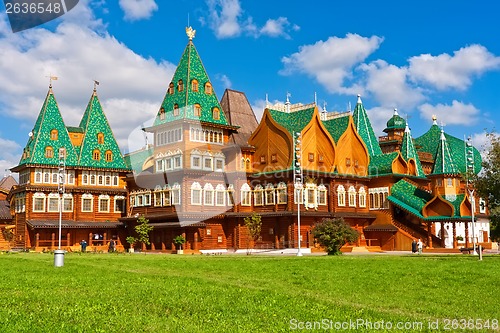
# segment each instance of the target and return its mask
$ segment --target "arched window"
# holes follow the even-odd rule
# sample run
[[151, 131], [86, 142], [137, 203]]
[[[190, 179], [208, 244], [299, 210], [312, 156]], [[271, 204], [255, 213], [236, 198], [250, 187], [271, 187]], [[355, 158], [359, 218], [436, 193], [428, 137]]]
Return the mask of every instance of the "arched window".
[[93, 155], [92, 156], [93, 160], [95, 160], [99, 161], [100, 159], [100, 151], [97, 149], [93, 151]]
[[176, 205], [182, 204], [181, 203], [181, 187], [178, 183], [174, 183], [171, 190], [171, 204]]
[[214, 120], [219, 120], [220, 118], [220, 112], [219, 108], [215, 107], [214, 107], [212, 111], [212, 115]]
[[246, 183], [244, 184], [243, 184], [240, 191], [241, 193], [241, 205], [244, 206], [251, 206], [251, 191], [250, 186]]
[[174, 104], [173, 115], [175, 116], [179, 116], [179, 106], [176, 102], [176, 104]]
[[63, 202], [62, 204], [63, 208], [63, 212], [72, 212], [73, 210], [73, 197], [71, 193], [65, 193], [63, 196]]
[[257, 206], [262, 206], [264, 203], [263, 193], [264, 191], [262, 186], [261, 185], [257, 185], [254, 190], [254, 205]]
[[218, 206], [225, 206], [226, 189], [225, 189], [224, 185], [220, 184], [219, 183], [216, 187], [215, 194], [215, 205]]
[[204, 193], [204, 205], [213, 206], [214, 204], [214, 190], [213, 186], [209, 183], [205, 184], [203, 189]]
[[58, 130], [56, 129], [52, 129], [50, 133], [50, 140], [58, 140]]
[[277, 203], [280, 204], [286, 204], [287, 202], [287, 187], [285, 183], [284, 182], [280, 182], [277, 187]]
[[98, 144], [104, 144], [104, 134], [100, 132], [100, 133], [97, 134], [97, 138]]
[[174, 83], [172, 82], [170, 82], [168, 92], [168, 94], [172, 95], [174, 92]]
[[212, 86], [208, 81], [205, 85], [205, 93], [211, 95], [212, 93]]
[[201, 115], [201, 108], [200, 104], [195, 104], [194, 107], [194, 116], [200, 117]]
[[101, 212], [109, 212], [110, 208], [110, 199], [109, 195], [100, 195], [98, 199], [99, 201], [98, 211]]
[[191, 90], [194, 92], [198, 92], [199, 88], [198, 81], [195, 79], [194, 78], [191, 82]]
[[105, 158], [106, 162], [112, 162], [113, 158], [112, 157], [112, 152], [109, 150], [105, 152]]
[[348, 201], [349, 207], [355, 207], [356, 205], [356, 189], [353, 187], [355, 186], [350, 186], [348, 192]]
[[52, 147], [48, 146], [45, 149], [45, 157], [48, 158], [53, 158], [54, 156], [54, 151]]
[[318, 205], [327, 205], [327, 189], [325, 185], [323, 184], [322, 184], [318, 186]]
[[366, 207], [366, 192], [364, 187], [361, 187], [358, 192], [358, 195], [359, 207]]
[[44, 193], [38, 192], [33, 195], [33, 211], [36, 212], [41, 212], [45, 211], [45, 204], [46, 196]]
[[273, 185], [274, 184], [268, 184], [266, 185], [265, 194], [265, 204], [268, 205], [274, 205], [275, 203], [275, 189]]
[[178, 83], [177, 88], [179, 92], [182, 92], [184, 88], [182, 79], [178, 80]]
[[201, 185], [197, 182], [193, 182], [193, 183], [191, 186], [191, 204], [194, 205], [201, 205], [202, 203], [202, 190]]
[[88, 193], [82, 195], [82, 202], [81, 211], [84, 212], [92, 212], [93, 210], [93, 195]]
[[48, 196], [47, 212], [58, 212], [59, 210], [59, 194], [57, 193], [50, 193]]
[[338, 206], [345, 206], [345, 199], [346, 193], [345, 189], [343, 185], [339, 185], [337, 188]]
[[160, 120], [165, 120], [165, 110], [162, 106], [159, 111], [159, 114]]

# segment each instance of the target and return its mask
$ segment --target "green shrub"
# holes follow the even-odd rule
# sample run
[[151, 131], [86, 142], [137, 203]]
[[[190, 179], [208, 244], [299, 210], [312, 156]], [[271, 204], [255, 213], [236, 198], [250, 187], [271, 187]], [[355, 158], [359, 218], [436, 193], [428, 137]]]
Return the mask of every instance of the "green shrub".
[[335, 218], [333, 219], [325, 219], [321, 222], [316, 224], [312, 230], [312, 233], [316, 241], [323, 247], [324, 247], [329, 255], [333, 255], [340, 254], [340, 248], [345, 244], [349, 242], [351, 243], [357, 241], [359, 235], [357, 231], [353, 229], [341, 218]]

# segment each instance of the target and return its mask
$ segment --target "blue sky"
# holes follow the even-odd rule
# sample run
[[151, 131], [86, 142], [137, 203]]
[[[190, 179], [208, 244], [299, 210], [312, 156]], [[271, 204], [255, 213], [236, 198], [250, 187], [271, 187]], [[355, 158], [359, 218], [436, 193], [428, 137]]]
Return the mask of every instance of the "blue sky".
[[48, 74], [60, 77], [52, 85], [66, 125], [77, 126], [91, 94], [94, 79], [100, 81], [98, 93], [109, 121], [124, 152], [140, 147], [144, 140], [137, 128], [150, 122], [158, 109], [187, 41], [184, 30], [188, 23], [197, 31], [194, 42], [220, 99], [226, 87], [245, 92], [260, 121], [267, 93], [271, 102], [283, 101], [288, 91], [292, 103], [311, 103], [316, 92], [319, 107], [325, 104], [328, 111], [346, 111], [350, 102], [353, 108], [359, 92], [378, 136], [396, 107], [401, 115], [407, 116], [414, 136], [422, 135], [431, 125], [431, 116], [436, 113], [447, 133], [460, 137], [471, 135], [479, 148], [485, 141], [484, 130], [495, 131], [499, 119], [497, 97], [500, 90], [500, 24], [490, 14], [500, 12], [500, 5], [495, 2], [445, 1], [295, 1], [187, 0], [173, 1], [135, 0], [101, 1], [82, 0], [74, 9], [60, 18], [44, 25], [15, 34], [11, 32], [4, 6], [0, 7], [0, 168], [5, 169], [16, 165], [40, 109], [48, 87]]

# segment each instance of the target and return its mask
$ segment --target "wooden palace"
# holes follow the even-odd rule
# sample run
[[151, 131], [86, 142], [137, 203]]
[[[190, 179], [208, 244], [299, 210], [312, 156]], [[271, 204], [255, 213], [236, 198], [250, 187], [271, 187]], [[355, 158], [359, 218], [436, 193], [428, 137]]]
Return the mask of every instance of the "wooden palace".
[[[142, 245], [142, 250], [175, 251], [174, 238], [182, 234], [187, 241], [184, 247], [186, 252], [244, 250], [251, 246], [260, 249], [297, 248], [299, 241], [299, 214], [301, 245], [306, 252], [316, 247], [310, 230], [324, 218], [341, 217], [360, 234], [359, 240], [344, 249], [379, 250], [409, 250], [413, 239], [421, 239], [428, 248], [456, 248], [469, 245], [473, 238], [485, 245], [489, 243], [489, 225], [485, 203], [479, 199], [472, 205], [463, 176], [467, 171], [478, 173], [481, 167], [481, 155], [470, 143], [447, 134], [434, 122], [429, 130], [419, 138], [413, 138], [407, 122], [395, 111], [381, 137], [376, 137], [359, 94], [354, 109], [343, 112], [326, 112], [314, 104], [292, 104], [288, 99], [284, 104], [267, 105], [259, 123], [244, 92], [227, 89], [219, 101], [193, 42], [194, 30], [187, 28], [189, 40], [151, 126], [142, 129], [154, 136], [154, 144], [122, 156], [94, 90], [79, 127], [65, 127], [51, 87], [18, 165], [11, 170], [19, 173], [19, 184], [9, 194], [16, 231], [16, 244], [26, 248], [53, 248], [56, 244], [59, 193], [57, 180], [60, 152], [64, 153], [66, 170], [62, 198], [63, 246], [76, 246], [83, 239], [98, 247], [113, 237], [126, 247], [125, 236], [132, 235], [139, 216], [145, 216], [153, 228], [150, 234], [150, 246]], [[244, 219], [254, 213], [262, 216], [262, 232], [255, 244], [251, 243]], [[477, 221], [474, 236], [471, 224], [473, 205]]]

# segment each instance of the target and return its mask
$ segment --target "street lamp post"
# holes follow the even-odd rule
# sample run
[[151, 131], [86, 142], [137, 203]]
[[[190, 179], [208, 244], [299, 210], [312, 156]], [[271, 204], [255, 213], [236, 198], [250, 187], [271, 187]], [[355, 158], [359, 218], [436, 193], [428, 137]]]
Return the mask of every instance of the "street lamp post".
[[303, 198], [303, 185], [301, 159], [301, 136], [300, 132], [296, 132], [294, 140], [294, 154], [295, 158], [294, 165], [294, 178], [295, 195], [297, 202], [297, 213], [298, 235], [298, 247], [297, 256], [302, 256], [301, 245], [301, 232], [300, 209], [300, 205]]
[[61, 229], [62, 221], [63, 199], [64, 194], [65, 190], [64, 183], [65, 185], [65, 149], [60, 147], [59, 152], [59, 156], [58, 179], [58, 191], [59, 195], [58, 199], [59, 213], [58, 236], [58, 249], [54, 251], [54, 266], [59, 267], [64, 266], [64, 255], [65, 251], [61, 249], [61, 236], [62, 232]]
[[471, 137], [469, 136], [466, 143], [466, 153], [467, 169], [466, 173], [467, 177], [467, 189], [469, 192], [469, 196], [471, 204], [471, 223], [472, 229], [473, 251], [473, 255], [477, 255], [476, 246], [476, 242], [475, 219], [475, 201], [473, 184], [470, 178], [474, 172], [474, 151]]

